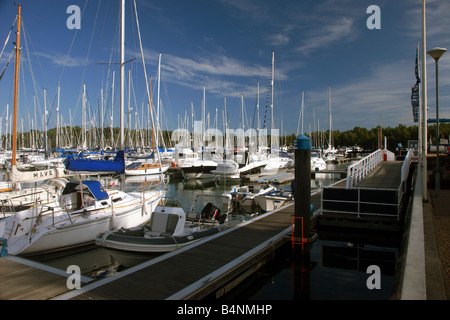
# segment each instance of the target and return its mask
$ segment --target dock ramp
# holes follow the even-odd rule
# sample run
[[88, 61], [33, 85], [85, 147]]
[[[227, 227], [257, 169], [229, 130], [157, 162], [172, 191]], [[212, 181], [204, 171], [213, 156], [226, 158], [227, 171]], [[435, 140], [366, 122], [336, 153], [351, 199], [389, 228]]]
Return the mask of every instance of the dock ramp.
[[400, 220], [403, 207], [403, 201], [404, 195], [407, 190], [407, 181], [409, 174], [411, 159], [411, 153], [408, 153], [403, 161], [389, 160], [383, 150], [378, 150], [362, 159], [356, 163], [348, 167], [347, 178], [329, 186], [323, 187], [322, 200], [322, 215], [327, 216], [355, 217], [358, 218], [365, 217], [371, 219], [379, 219]]

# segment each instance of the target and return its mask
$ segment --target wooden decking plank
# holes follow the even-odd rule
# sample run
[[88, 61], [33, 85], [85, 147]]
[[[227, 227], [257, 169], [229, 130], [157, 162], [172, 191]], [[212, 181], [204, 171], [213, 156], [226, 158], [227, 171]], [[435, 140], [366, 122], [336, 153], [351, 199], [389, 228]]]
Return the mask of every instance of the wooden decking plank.
[[0, 258], [0, 270], [2, 270], [0, 277], [0, 300], [44, 300], [67, 291], [67, 278], [50, 272], [24, 265], [18, 263], [5, 258]]

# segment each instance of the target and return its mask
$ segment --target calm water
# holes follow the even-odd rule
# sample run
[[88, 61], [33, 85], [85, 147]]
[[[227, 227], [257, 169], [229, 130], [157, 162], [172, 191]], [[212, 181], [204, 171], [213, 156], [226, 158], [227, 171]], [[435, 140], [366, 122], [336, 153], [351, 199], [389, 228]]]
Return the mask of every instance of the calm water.
[[[319, 233], [319, 238], [312, 244], [309, 255], [303, 256], [291, 248], [290, 243], [277, 251], [275, 259], [260, 270], [243, 284], [222, 298], [228, 300], [234, 299], [247, 300], [276, 300], [309, 299], [313, 300], [328, 299], [332, 300], [343, 299], [390, 299], [398, 255], [398, 240], [385, 239], [382, 243], [373, 243], [374, 237], [349, 234]], [[129, 267], [153, 258], [157, 255], [141, 254], [128, 254], [93, 246], [51, 255], [45, 255], [29, 258], [65, 271], [69, 265], [79, 265], [84, 275], [96, 278], [111, 276]], [[210, 199], [232, 189], [234, 183], [217, 184], [211, 181], [194, 180], [190, 181], [173, 180], [168, 184], [167, 197], [176, 197], [185, 209], [189, 209], [195, 196], [199, 194], [207, 195]], [[381, 271], [381, 289], [368, 290], [366, 283], [370, 275], [366, 272], [369, 265], [378, 265]], [[312, 190], [336, 181], [332, 179], [315, 179], [310, 182]], [[238, 221], [251, 219], [255, 214], [241, 212], [233, 215], [230, 220]], [[287, 185], [282, 187], [288, 189]]]

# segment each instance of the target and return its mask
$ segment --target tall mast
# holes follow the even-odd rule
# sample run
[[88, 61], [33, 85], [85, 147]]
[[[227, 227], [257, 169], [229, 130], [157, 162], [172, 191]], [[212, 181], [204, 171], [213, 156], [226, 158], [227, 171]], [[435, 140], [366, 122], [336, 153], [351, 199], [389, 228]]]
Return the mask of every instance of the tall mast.
[[85, 150], [87, 149], [86, 134], [86, 86], [87, 85], [83, 84], [82, 103], [82, 149]]
[[100, 110], [101, 108], [100, 118], [101, 126], [100, 124], [101, 130], [101, 136], [100, 147], [103, 151], [104, 145], [104, 123], [103, 106], [103, 87], [101, 90], [101, 103]]
[[14, 100], [13, 123], [13, 137], [12, 156], [11, 165], [14, 166], [16, 165], [16, 153], [17, 147], [16, 142], [17, 138], [16, 129], [17, 114], [18, 94], [19, 70], [20, 46], [20, 40], [21, 18], [21, 6], [19, 3], [18, 8], [18, 19], [17, 17], [18, 24], [16, 38], [16, 45], [15, 72], [14, 95]]
[[259, 106], [260, 85], [260, 83], [258, 79], [257, 86], [257, 151], [259, 151], [260, 146], [261, 148], [260, 137], [260, 123]]
[[60, 128], [59, 118], [60, 100], [60, 87], [58, 84], [57, 91], [57, 120], [56, 137], [56, 147], [60, 147], [59, 142], [59, 126]]
[[331, 149], [332, 143], [332, 122], [331, 105], [331, 93], [330, 84], [328, 89], [329, 102], [329, 131], [329, 146]]
[[274, 103], [273, 105], [274, 96], [273, 98], [274, 88], [274, 50], [272, 53], [272, 67], [271, 84], [271, 120], [272, 118], [271, 125], [271, 130], [275, 129], [274, 128], [274, 115], [273, 111]]
[[301, 113], [301, 134], [304, 134], [303, 123], [304, 125], [304, 91], [302, 91], [302, 96]]
[[131, 129], [131, 106], [131, 69], [129, 69], [128, 72], [128, 131], [128, 142], [130, 147], [132, 146]]
[[123, 150], [125, 149], [124, 130], [124, 100], [125, 98], [124, 93], [125, 75], [124, 71], [125, 55], [125, 47], [124, 49], [125, 41], [125, 0], [121, 0], [121, 30], [120, 53], [120, 149]]
[[115, 94], [114, 96], [115, 80], [115, 71], [113, 71], [112, 84], [112, 96], [111, 101], [112, 105], [111, 107], [110, 126], [111, 144], [112, 147], [114, 147], [114, 134], [113, 130], [114, 106], [114, 100]]
[[45, 147], [45, 157], [47, 158], [48, 147], [47, 134], [47, 107], [46, 103], [47, 101], [46, 94], [46, 90], [44, 87], [44, 112], [43, 121], [44, 121], [43, 125], [44, 129]]
[[160, 82], [161, 62], [161, 54], [159, 54], [158, 72], [158, 76], [157, 89], [158, 90], [157, 95], [157, 104], [156, 123], [156, 145], [158, 148], [159, 144], [159, 130], [160, 125], [159, 121], [160, 117]]

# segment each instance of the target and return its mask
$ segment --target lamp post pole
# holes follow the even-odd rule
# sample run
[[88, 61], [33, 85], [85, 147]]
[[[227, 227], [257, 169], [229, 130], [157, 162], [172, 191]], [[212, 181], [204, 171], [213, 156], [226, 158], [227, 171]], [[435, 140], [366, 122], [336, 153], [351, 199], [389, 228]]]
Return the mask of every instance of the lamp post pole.
[[436, 97], [436, 162], [435, 185], [435, 195], [438, 199], [440, 192], [440, 184], [439, 161], [439, 102], [438, 104], [439, 99], [438, 79], [438, 60], [447, 50], [444, 48], [437, 47], [432, 49], [427, 52], [435, 61]]

